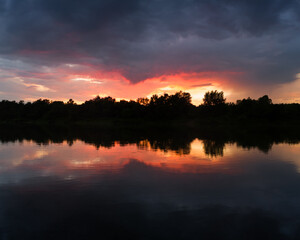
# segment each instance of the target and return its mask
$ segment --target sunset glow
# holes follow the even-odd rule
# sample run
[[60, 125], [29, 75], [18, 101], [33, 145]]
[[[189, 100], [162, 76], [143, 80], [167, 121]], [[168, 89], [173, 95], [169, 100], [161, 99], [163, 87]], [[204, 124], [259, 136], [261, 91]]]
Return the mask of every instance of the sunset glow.
[[[1, 159], [2, 168], [0, 170], [1, 174], [23, 167], [36, 171], [41, 175], [45, 176], [50, 175], [66, 176], [71, 179], [84, 176], [86, 170], [89, 175], [91, 171], [98, 175], [107, 171], [116, 172], [122, 171], [123, 168], [132, 161], [139, 161], [147, 166], [157, 168], [165, 171], [187, 173], [200, 173], [205, 174], [209, 173], [236, 174], [240, 174], [246, 170], [242, 168], [241, 164], [238, 168], [239, 159], [255, 157], [266, 158], [266, 154], [257, 150], [247, 150], [241, 151], [241, 148], [236, 146], [236, 144], [226, 144], [224, 149], [223, 156], [209, 156], [205, 154], [203, 140], [195, 139], [191, 144], [189, 153], [171, 151], [155, 150], [151, 148], [148, 141], [142, 142], [138, 146], [131, 144], [121, 146], [119, 142], [115, 142], [114, 146], [110, 148], [104, 147], [97, 148], [92, 145], [86, 144], [80, 141], [75, 141], [71, 148], [66, 141], [61, 144], [53, 144], [40, 146], [30, 141], [25, 141], [21, 144], [18, 152], [12, 153], [10, 161], [6, 162], [5, 159]], [[298, 156], [300, 152], [300, 145], [294, 145], [280, 144], [274, 146], [267, 157], [290, 156], [285, 161], [295, 164], [300, 172], [300, 164]], [[3, 156], [9, 153], [17, 144], [1, 145], [0, 152]]]
[[[184, 6], [185, 11], [181, 11], [182, 5], [169, 0], [164, 2], [124, 3], [117, 1], [105, 4], [88, 2], [84, 5], [71, 4], [67, 1], [61, 5], [47, 0], [42, 3], [25, 2], [22, 7], [15, 1], [3, 0], [0, 5], [0, 15], [3, 26], [0, 30], [0, 99], [32, 101], [41, 98], [66, 101], [71, 98], [80, 103], [98, 95], [130, 100], [140, 97], [148, 97], [152, 94], [173, 93], [180, 90], [190, 92], [196, 105], [201, 103], [205, 91], [214, 90], [224, 91], [228, 101], [235, 101], [243, 97], [256, 98], [266, 93], [276, 102], [298, 102], [300, 98], [298, 57], [299, 51], [299, 27], [296, 15], [299, 4], [282, 3], [278, 8], [276, 1], [263, 3], [264, 8], [273, 11], [260, 11], [260, 4], [216, 1], [210, 4], [206, 2], [187, 2]], [[18, 14], [18, 9], [22, 9], [22, 14]], [[34, 16], [42, 16], [38, 20]], [[30, 24], [37, 21], [40, 24]]]

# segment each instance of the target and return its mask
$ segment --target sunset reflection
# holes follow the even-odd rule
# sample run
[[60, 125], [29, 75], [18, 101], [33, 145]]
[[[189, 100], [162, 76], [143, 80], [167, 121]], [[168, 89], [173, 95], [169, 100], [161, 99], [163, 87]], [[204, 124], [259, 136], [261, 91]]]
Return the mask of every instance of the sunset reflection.
[[[267, 155], [263, 152], [258, 150], [241, 149], [241, 147], [234, 143], [219, 144], [213, 141], [194, 139], [191, 143], [181, 148], [164, 147], [159, 143], [146, 140], [142, 140], [134, 144], [126, 144], [115, 141], [111, 147], [107, 147], [101, 146], [97, 148], [93, 145], [85, 143], [79, 140], [74, 141], [71, 145], [66, 141], [59, 144], [52, 143], [39, 145], [31, 141], [27, 141], [4, 144], [0, 145], [0, 158], [1, 166], [0, 170], [2, 183], [8, 181], [17, 181], [30, 176], [58, 176], [73, 179], [77, 177], [91, 175], [100, 174], [108, 172], [119, 172], [128, 164], [132, 161], [135, 161], [166, 171], [182, 173], [211, 173], [238, 174], [246, 170], [241, 161], [254, 161], [250, 159], [266, 159]], [[292, 162], [300, 169], [299, 159], [296, 157], [300, 154], [300, 149], [299, 145], [292, 146], [285, 144], [274, 145], [268, 156], [276, 157], [277, 156], [290, 156], [285, 160]], [[14, 150], [18, 147], [18, 151]]]

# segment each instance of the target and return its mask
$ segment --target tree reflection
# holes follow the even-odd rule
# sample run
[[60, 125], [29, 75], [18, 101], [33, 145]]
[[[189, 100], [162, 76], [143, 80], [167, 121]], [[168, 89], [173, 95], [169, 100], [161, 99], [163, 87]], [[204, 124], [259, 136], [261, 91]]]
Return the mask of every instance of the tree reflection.
[[161, 139], [155, 140], [151, 139], [151, 140], [146, 139], [138, 142], [137, 145], [138, 148], [143, 149], [160, 150], [165, 152], [172, 151], [180, 155], [185, 155], [190, 154], [191, 146], [191, 141], [184, 141], [182, 142], [177, 139]]
[[2, 143], [29, 140], [41, 145], [46, 145], [50, 143], [63, 143], [65, 140], [69, 146], [72, 146], [73, 142], [77, 140], [93, 145], [98, 149], [102, 147], [107, 148], [115, 147], [116, 142], [122, 146], [129, 144], [134, 144], [140, 149], [145, 149], [158, 150], [166, 152], [172, 152], [179, 155], [185, 155], [190, 154], [191, 148], [191, 143], [196, 139], [203, 140], [204, 153], [210, 157], [224, 156], [224, 148], [227, 143], [235, 143], [239, 146], [246, 149], [256, 148], [263, 152], [268, 153], [274, 144], [282, 143], [295, 144], [300, 142], [300, 129], [294, 128], [278, 128], [274, 129], [270, 128], [248, 128], [237, 127], [232, 129], [224, 128], [213, 128], [205, 127], [201, 128], [173, 127], [151, 127], [145, 128], [111, 127], [104, 127], [70, 126], [34, 125], [0, 125], [0, 140]]
[[211, 157], [215, 157], [222, 156], [224, 155], [224, 151], [225, 143], [223, 142], [218, 141], [214, 140], [206, 139], [207, 140], [203, 140], [203, 142], [205, 154]]

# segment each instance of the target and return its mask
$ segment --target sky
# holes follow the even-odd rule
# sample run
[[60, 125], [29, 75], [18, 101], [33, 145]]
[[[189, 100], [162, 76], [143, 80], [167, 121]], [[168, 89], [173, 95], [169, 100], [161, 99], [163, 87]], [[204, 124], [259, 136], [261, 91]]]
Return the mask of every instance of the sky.
[[139, 97], [148, 97], [153, 94], [172, 93], [181, 90], [191, 93], [194, 104], [201, 104], [205, 91], [216, 90], [223, 91], [228, 101], [249, 97], [254, 98], [267, 94], [276, 102], [300, 102], [300, 0], [125, 0], [0, 0], [0, 99], [33, 101], [39, 98], [66, 101], [71, 98], [79, 103], [97, 96], [111, 96], [118, 99], [135, 99]]

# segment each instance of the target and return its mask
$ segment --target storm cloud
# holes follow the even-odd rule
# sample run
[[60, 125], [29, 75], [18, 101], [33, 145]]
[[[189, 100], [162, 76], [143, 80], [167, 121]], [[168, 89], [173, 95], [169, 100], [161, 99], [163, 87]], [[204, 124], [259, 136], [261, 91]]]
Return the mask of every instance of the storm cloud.
[[181, 73], [222, 72], [226, 71], [244, 73], [236, 80], [251, 84], [259, 83], [272, 84], [285, 83], [295, 80], [296, 74], [300, 72], [300, 34], [299, 30], [300, 10], [300, 1], [296, 0], [157, 0], [150, 1], [142, 0], [84, 0], [0, 0], [0, 61], [16, 60], [30, 64], [32, 68], [38, 68], [44, 66], [53, 67], [65, 64], [77, 64], [90, 67], [103, 72], [117, 72], [132, 83], [136, 83], [150, 78]]

